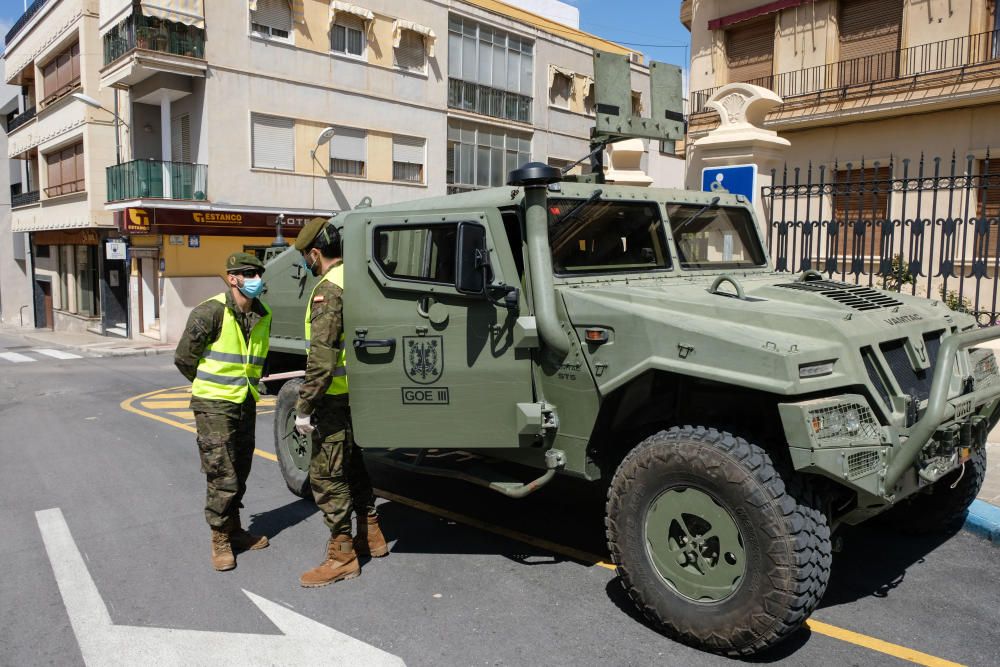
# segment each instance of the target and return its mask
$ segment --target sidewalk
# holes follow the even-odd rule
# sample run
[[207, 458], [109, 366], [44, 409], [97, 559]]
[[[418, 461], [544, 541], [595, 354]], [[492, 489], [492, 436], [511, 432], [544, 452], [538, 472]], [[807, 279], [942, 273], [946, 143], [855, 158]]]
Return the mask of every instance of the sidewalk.
[[16, 327], [0, 327], [0, 334], [21, 338], [31, 345], [57, 346], [63, 348], [103, 356], [152, 356], [162, 354], [172, 354], [175, 348], [175, 344], [164, 344], [150, 339], [144, 340], [135, 340], [109, 336], [103, 336], [88, 332], [84, 333], [58, 332], [45, 329], [27, 329]]

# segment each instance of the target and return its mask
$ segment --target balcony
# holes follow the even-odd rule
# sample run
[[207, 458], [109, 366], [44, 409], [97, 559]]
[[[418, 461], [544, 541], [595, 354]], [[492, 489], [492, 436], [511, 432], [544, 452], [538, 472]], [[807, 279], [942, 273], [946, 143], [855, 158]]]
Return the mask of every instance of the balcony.
[[531, 123], [532, 98], [530, 97], [456, 79], [449, 78], [448, 97], [448, 104], [450, 108], [458, 109], [496, 118], [527, 123]]
[[205, 77], [208, 64], [204, 61], [205, 31], [201, 28], [145, 16], [133, 14], [106, 33], [103, 39], [103, 67], [101, 71], [101, 87], [107, 87], [119, 85], [134, 86], [160, 73], [181, 75], [187, 77]]
[[114, 202], [138, 199], [164, 199], [202, 201], [207, 199], [207, 165], [176, 162], [167, 162], [149, 159], [133, 161], [108, 167], [106, 172], [107, 178], [107, 202]]
[[[861, 105], [874, 95], [891, 104], [895, 94], [900, 99], [916, 90], [943, 89], [938, 98], [961, 92], [954, 87], [967, 84], [981, 91], [984, 87], [981, 81], [1000, 76], [1000, 31], [991, 31], [828, 64], [800, 70], [772, 75], [744, 82], [773, 90], [784, 99], [784, 104], [768, 116], [768, 121], [793, 115], [808, 115], [808, 108], [857, 99]], [[715, 113], [707, 109], [706, 104], [719, 88], [694, 91], [691, 96], [692, 114]], [[704, 117], [699, 121], [692, 117], [692, 125], [710, 126]], [[1000, 94], [1000, 85], [987, 85], [985, 89]], [[920, 99], [926, 103], [934, 95], [924, 95]]]
[[13, 118], [8, 125], [7, 130], [8, 134], [12, 132], [34, 118], [36, 114], [36, 108], [33, 106]]
[[16, 194], [11, 196], [11, 208], [13, 209], [38, 203], [40, 198], [40, 191], [36, 190]]
[[6, 34], [5, 39], [5, 44], [9, 45], [14, 38], [50, 0], [35, 0], [26, 10], [21, 16], [13, 25]]

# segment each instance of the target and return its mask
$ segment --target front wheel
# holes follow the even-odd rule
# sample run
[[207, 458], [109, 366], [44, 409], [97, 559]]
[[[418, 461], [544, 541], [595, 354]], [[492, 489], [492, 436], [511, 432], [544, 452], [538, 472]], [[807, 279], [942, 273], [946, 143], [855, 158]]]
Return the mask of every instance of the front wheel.
[[312, 453], [312, 443], [309, 437], [300, 435], [295, 429], [295, 405], [298, 398], [298, 390], [302, 383], [302, 379], [293, 379], [283, 385], [277, 397], [274, 430], [275, 451], [281, 473], [289, 490], [294, 494], [302, 498], [313, 499], [309, 482], [309, 469]]
[[791, 497], [765, 450], [730, 434], [700, 427], [672, 428], [649, 437], [628, 454], [616, 471], [607, 496], [607, 540], [624, 588], [642, 612], [668, 636], [701, 649], [734, 655], [750, 655], [774, 645], [796, 630], [817, 606], [828, 584], [831, 560], [830, 531], [823, 513]]

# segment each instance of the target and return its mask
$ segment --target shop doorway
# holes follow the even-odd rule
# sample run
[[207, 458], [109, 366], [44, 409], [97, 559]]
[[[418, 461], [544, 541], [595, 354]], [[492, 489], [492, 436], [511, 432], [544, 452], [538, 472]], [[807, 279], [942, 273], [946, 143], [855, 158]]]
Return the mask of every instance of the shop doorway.
[[158, 271], [159, 261], [158, 254], [151, 254], [137, 257], [138, 271], [138, 317], [139, 332], [145, 335], [158, 338], [160, 333], [159, 318], [159, 304]]
[[35, 307], [35, 327], [42, 329], [52, 329], [54, 325], [53, 305], [52, 294], [52, 286], [51, 279], [47, 278], [36, 278], [35, 283], [34, 295]]

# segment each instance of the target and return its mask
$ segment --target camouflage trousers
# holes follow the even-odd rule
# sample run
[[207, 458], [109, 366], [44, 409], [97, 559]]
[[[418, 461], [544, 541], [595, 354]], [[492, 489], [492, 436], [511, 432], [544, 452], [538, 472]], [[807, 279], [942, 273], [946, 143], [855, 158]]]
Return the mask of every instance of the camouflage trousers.
[[226, 414], [209, 413], [198, 411], [194, 412], [197, 430], [197, 439], [201, 460], [201, 470], [206, 475], [207, 487], [205, 506], [205, 516], [208, 524], [214, 528], [224, 528], [231, 517], [237, 513], [246, 490], [246, 482], [250, 472], [255, 446], [256, 403], [251, 396], [238, 407], [238, 413]]
[[333, 535], [351, 535], [351, 513], [353, 508], [358, 514], [359, 520], [367, 514], [375, 514], [375, 500], [370, 480], [360, 449], [354, 444], [346, 398], [341, 397], [325, 396], [316, 411], [317, 422], [313, 438], [313, 447], [309, 473], [311, 487], [316, 504], [324, 512], [324, 520]]

